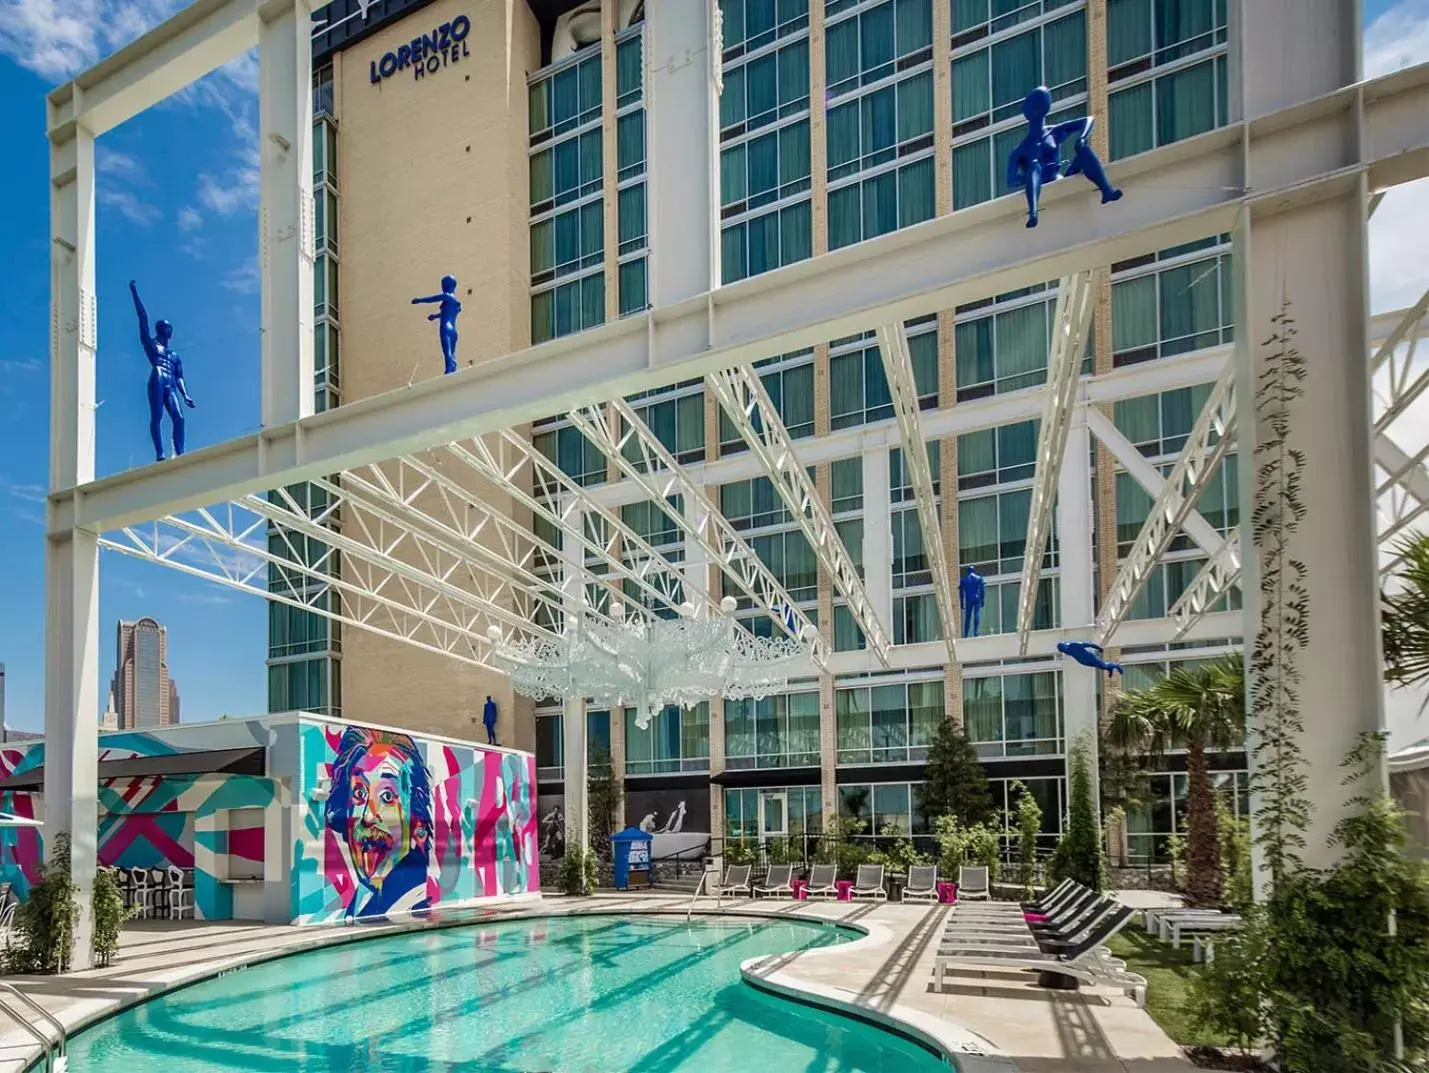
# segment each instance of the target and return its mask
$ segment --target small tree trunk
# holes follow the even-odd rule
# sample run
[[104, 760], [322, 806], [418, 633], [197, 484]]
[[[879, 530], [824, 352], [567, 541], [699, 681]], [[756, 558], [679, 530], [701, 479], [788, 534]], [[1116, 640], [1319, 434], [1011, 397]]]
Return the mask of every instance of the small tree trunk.
[[1188, 749], [1187, 845], [1186, 850], [1187, 880], [1187, 896], [1191, 905], [1201, 907], [1219, 906], [1223, 899], [1224, 879], [1214, 797], [1211, 785], [1204, 745], [1194, 742]]

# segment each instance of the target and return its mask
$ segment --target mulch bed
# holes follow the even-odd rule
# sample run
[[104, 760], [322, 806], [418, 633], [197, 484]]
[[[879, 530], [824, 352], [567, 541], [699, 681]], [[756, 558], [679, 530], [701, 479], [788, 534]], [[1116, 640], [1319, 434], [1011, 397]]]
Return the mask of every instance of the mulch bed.
[[1250, 1055], [1232, 1051], [1226, 1051], [1210, 1046], [1193, 1046], [1184, 1049], [1187, 1057], [1196, 1067], [1209, 1070], [1228, 1071], [1232, 1073], [1274, 1073], [1274, 1068], [1256, 1055]]

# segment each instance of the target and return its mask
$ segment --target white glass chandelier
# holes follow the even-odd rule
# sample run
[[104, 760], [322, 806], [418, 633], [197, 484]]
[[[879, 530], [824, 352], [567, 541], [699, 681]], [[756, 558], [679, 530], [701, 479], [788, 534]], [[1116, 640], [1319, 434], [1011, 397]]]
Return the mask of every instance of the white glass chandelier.
[[619, 604], [613, 606], [610, 619], [570, 614], [561, 638], [505, 643], [499, 626], [489, 629], [496, 665], [510, 675], [515, 692], [533, 698], [585, 698], [600, 707], [636, 707], [638, 728], [646, 729], [653, 714], [667, 705], [689, 706], [714, 696], [760, 699], [785, 687], [791, 672], [808, 663], [812, 636], [757, 638], [729, 616], [737, 606], [732, 596], [721, 600], [719, 616], [696, 618], [694, 605], [682, 604], [678, 619], [627, 617]]

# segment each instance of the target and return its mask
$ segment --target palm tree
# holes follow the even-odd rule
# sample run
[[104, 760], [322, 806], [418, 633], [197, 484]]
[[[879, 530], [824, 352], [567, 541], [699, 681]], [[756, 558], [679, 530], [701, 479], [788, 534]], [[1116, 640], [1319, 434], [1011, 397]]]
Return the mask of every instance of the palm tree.
[[1396, 549], [1401, 559], [1394, 576], [1402, 585], [1394, 594], [1383, 596], [1382, 628], [1386, 680], [1402, 686], [1418, 685], [1429, 679], [1429, 534], [1415, 534], [1402, 541]]
[[1246, 718], [1243, 658], [1238, 654], [1217, 661], [1177, 668], [1152, 687], [1128, 692], [1118, 701], [1108, 733], [1109, 740], [1121, 747], [1142, 750], [1154, 757], [1174, 748], [1187, 750], [1188, 795], [1187, 800], [1187, 897], [1193, 906], [1219, 906], [1223, 896], [1224, 881], [1214, 795], [1207, 763], [1207, 750], [1228, 750], [1242, 745]]

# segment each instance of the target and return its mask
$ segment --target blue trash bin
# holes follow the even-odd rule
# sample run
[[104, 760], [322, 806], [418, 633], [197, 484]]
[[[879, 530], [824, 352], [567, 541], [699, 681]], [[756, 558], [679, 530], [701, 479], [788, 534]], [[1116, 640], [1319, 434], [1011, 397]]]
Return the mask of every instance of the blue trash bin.
[[611, 837], [614, 871], [614, 885], [617, 890], [645, 889], [651, 887], [651, 869], [653, 836], [649, 833], [634, 827], [630, 827]]

